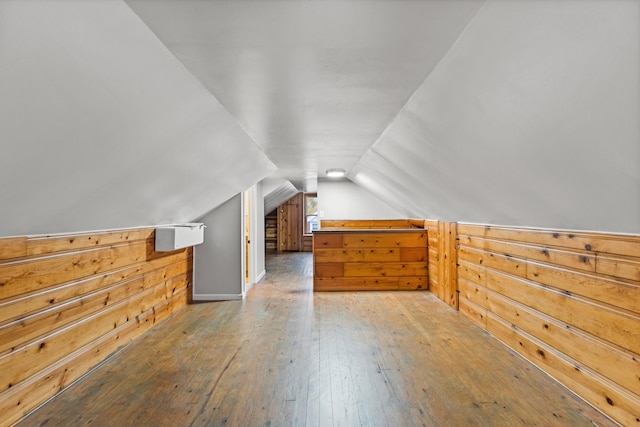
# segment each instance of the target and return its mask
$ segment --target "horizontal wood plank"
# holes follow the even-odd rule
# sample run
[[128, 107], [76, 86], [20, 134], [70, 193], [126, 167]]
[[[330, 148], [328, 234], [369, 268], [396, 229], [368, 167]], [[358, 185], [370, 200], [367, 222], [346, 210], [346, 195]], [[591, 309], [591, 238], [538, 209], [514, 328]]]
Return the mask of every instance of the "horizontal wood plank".
[[508, 346], [589, 401], [593, 405], [616, 420], [624, 425], [636, 425], [640, 416], [640, 400], [637, 395], [631, 394], [605, 378], [585, 367], [578, 364], [567, 357], [564, 357], [550, 347], [489, 312], [487, 322], [487, 330]]
[[494, 239], [529, 243], [552, 247], [558, 247], [562, 248], [640, 257], [640, 236], [634, 235], [622, 235], [599, 233], [593, 233], [577, 231], [534, 229], [516, 228], [460, 223], [458, 225], [459, 234]]
[[418, 248], [402, 247], [400, 249], [400, 261], [407, 262], [426, 262], [428, 257], [427, 254], [427, 250], [426, 246]]
[[0, 300], [47, 287], [120, 268], [146, 260], [147, 250], [145, 241], [129, 245], [125, 244], [80, 251], [69, 254], [63, 254], [48, 256], [32, 261], [26, 260], [0, 265]]
[[183, 307], [186, 302], [186, 291], [171, 301], [164, 301], [154, 310], [149, 310], [79, 349], [29, 379], [11, 388], [0, 393], [0, 413], [3, 413], [9, 423], [13, 423], [51, 397], [75, 381], [105, 359], [119, 348], [127, 344], [148, 330], [154, 325], [167, 317], [164, 313], [169, 314]]
[[377, 232], [372, 232], [353, 234], [344, 234], [343, 241], [343, 246], [347, 248], [368, 247], [386, 247], [390, 248], [397, 247], [426, 247], [426, 232], [422, 231], [405, 232], [387, 232], [383, 233]]
[[134, 265], [115, 270], [109, 274], [103, 274], [95, 275], [55, 287], [19, 295], [15, 297], [3, 300], [0, 304], [0, 323], [23, 316], [35, 311], [46, 309], [54, 305], [103, 288], [111, 286], [115, 283], [133, 279], [137, 277], [142, 277], [144, 269], [143, 264], [134, 264]]
[[127, 297], [144, 289], [144, 282], [142, 276], [138, 278], [121, 282], [96, 292], [85, 295], [81, 297], [52, 307], [48, 310], [40, 311], [33, 314], [5, 324], [0, 327], [0, 355], [9, 350], [19, 349], [19, 344], [27, 342], [52, 330], [57, 329], [105, 307], [121, 301]]
[[63, 251], [69, 251], [101, 246], [105, 246], [127, 242], [133, 242], [141, 240], [149, 240], [153, 242], [155, 232], [155, 228], [144, 228], [142, 229], [120, 230], [92, 233], [85, 233], [58, 235], [29, 237], [27, 244], [27, 251], [29, 256], [47, 254]]
[[567, 323], [636, 353], [640, 353], [640, 318], [625, 312], [615, 311], [589, 300], [585, 300], [580, 297], [542, 287], [534, 282], [492, 270], [487, 269], [486, 283], [488, 288], [500, 294], [505, 295], [529, 307]]
[[463, 297], [468, 301], [473, 303], [486, 310], [489, 306], [488, 299], [488, 289], [478, 284], [465, 279], [460, 277], [458, 282], [460, 295], [461, 299]]
[[474, 283], [484, 286], [485, 282], [485, 274], [486, 268], [480, 265], [475, 264], [460, 260], [458, 268], [458, 279], [465, 279]]
[[[138, 293], [129, 299], [118, 302], [101, 310], [90, 316], [84, 318], [72, 326], [53, 331], [52, 333], [18, 348], [0, 357], [0, 389], [7, 389], [24, 380], [51, 365], [92, 341], [125, 323], [171, 297], [177, 291], [167, 288], [164, 283], [154, 287]], [[177, 289], [186, 289], [189, 280], [184, 276], [180, 283], [175, 283]]]
[[154, 228], [121, 230], [0, 239], [0, 358], [0, 411], [4, 418], [15, 421], [88, 371], [116, 348], [187, 305], [191, 286], [193, 250], [189, 248], [169, 253], [154, 252]]
[[24, 257], [27, 255], [27, 238], [23, 236], [24, 237], [18, 237], [0, 238], [0, 261], [10, 259]]
[[426, 263], [422, 262], [388, 262], [380, 263], [376, 262], [366, 263], [344, 263], [344, 268], [343, 273], [344, 277], [404, 277], [408, 276], [425, 277], [427, 270]]
[[553, 348], [574, 359], [582, 366], [586, 366], [614, 381], [632, 392], [640, 396], [640, 357], [636, 354], [611, 345], [605, 341], [571, 326], [498, 294], [488, 291], [487, 300], [492, 313], [545, 343]]
[[187, 260], [159, 269], [151, 274], [119, 282], [115, 284], [81, 296], [49, 308], [4, 324], [0, 325], [0, 355], [10, 349], [14, 350], [20, 347], [19, 345], [44, 334], [53, 329], [57, 329], [125, 299], [130, 298], [137, 293], [163, 282], [172, 283], [176, 278], [184, 281], [189, 270], [189, 265]]
[[458, 253], [458, 259], [474, 264], [480, 265], [502, 271], [522, 277], [527, 277], [527, 262], [523, 260], [506, 255], [496, 254], [461, 245], [459, 246]]
[[343, 235], [339, 233], [322, 233], [314, 232], [313, 237], [313, 244], [314, 248], [343, 248]]
[[52, 287], [20, 295], [0, 301], [0, 324], [38, 310], [46, 309], [54, 305], [109, 286], [121, 281], [131, 280], [144, 274], [169, 265], [179, 263], [185, 270], [192, 261], [191, 254], [187, 252], [170, 253], [162, 258], [158, 258], [148, 262], [138, 263], [108, 272], [90, 276], [74, 281], [60, 284], [60, 286]]
[[477, 304], [466, 298], [461, 295], [459, 299], [459, 311], [466, 317], [474, 323], [482, 328], [486, 330], [487, 328], [487, 309]]
[[314, 266], [314, 273], [315, 277], [340, 277], [344, 276], [344, 263], [336, 262], [331, 262], [327, 263], [323, 262], [316, 262]]
[[326, 249], [320, 248], [315, 251], [314, 255], [316, 262], [338, 262], [342, 263], [347, 262], [375, 262], [386, 261], [397, 262], [401, 261], [401, 248], [366, 248], [344, 249]]
[[400, 290], [419, 290], [426, 289], [427, 285], [425, 277], [395, 277], [391, 278], [385, 277], [365, 277], [349, 278], [345, 277], [331, 278], [316, 277], [314, 281], [314, 291], [377, 291]]
[[557, 267], [534, 263], [530, 263], [527, 267], [527, 278], [533, 281], [550, 286], [559, 290], [577, 295], [581, 295], [594, 300], [602, 302], [635, 312], [640, 314], [640, 286], [586, 273], [581, 273]]
[[614, 258], [602, 256], [598, 256], [597, 261], [597, 267], [596, 271], [599, 273], [624, 279], [632, 280], [640, 283], [640, 258], [636, 259], [628, 259]]
[[460, 240], [461, 244], [490, 252], [517, 257], [528, 260], [534, 260], [575, 269], [595, 272], [596, 266], [596, 256], [585, 251], [577, 252], [571, 252], [549, 248], [542, 246], [535, 246], [516, 243], [485, 239], [469, 236], [460, 236]]
[[394, 220], [321, 220], [321, 229], [326, 230], [330, 228], [335, 229], [367, 229], [371, 230], [380, 229], [403, 229], [422, 228], [421, 224], [417, 226], [418, 220], [400, 219]]

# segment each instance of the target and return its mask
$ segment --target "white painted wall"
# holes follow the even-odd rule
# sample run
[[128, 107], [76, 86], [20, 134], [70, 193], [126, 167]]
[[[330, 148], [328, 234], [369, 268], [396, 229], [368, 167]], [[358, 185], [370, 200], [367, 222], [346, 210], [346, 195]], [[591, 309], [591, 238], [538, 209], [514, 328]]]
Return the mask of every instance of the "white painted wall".
[[248, 282], [245, 291], [249, 290], [251, 286], [258, 282], [265, 274], [265, 227], [264, 208], [262, 192], [262, 183], [258, 183], [245, 191], [245, 202], [244, 207], [245, 211], [249, 213], [249, 257]]
[[361, 187], [348, 180], [347, 179], [334, 181], [319, 181], [317, 190], [319, 211], [325, 215], [321, 219], [385, 219], [408, 218], [405, 215], [388, 205]]
[[600, 1], [509, 1], [486, 1], [457, 41], [349, 176], [354, 181], [394, 206], [404, 206], [409, 216], [487, 223], [640, 233], [640, 2], [620, 0]]
[[196, 246], [194, 256], [194, 272], [193, 299], [197, 301], [242, 299], [244, 295], [245, 283], [244, 226], [244, 196], [241, 192], [196, 221], [206, 224], [204, 244]]
[[254, 279], [254, 283], [259, 282], [264, 276], [266, 272], [265, 255], [265, 216], [263, 198], [263, 185], [261, 181], [253, 187], [255, 196], [255, 199], [253, 204], [254, 210], [252, 213], [253, 228], [255, 231], [254, 237], [255, 242], [254, 247], [255, 252], [254, 256], [255, 260], [255, 268], [256, 276]]
[[0, 218], [0, 236], [101, 229], [191, 221], [268, 175], [276, 168], [247, 134], [211, 94], [185, 69], [129, 7], [121, 1], [29, 0], [2, 0], [0, 4]]

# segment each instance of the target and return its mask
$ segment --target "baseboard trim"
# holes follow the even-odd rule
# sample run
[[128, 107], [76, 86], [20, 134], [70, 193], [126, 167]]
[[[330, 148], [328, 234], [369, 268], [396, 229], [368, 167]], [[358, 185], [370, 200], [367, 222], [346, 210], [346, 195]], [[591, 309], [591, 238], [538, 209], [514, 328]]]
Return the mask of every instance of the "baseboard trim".
[[193, 294], [193, 301], [215, 301], [236, 300], [243, 300], [243, 294]]

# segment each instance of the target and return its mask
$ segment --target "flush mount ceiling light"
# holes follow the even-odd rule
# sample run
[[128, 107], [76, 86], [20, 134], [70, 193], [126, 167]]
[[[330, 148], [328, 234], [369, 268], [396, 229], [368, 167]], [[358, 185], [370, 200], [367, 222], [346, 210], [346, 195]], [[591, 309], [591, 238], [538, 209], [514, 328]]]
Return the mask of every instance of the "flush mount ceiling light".
[[333, 168], [326, 170], [326, 175], [329, 177], [333, 178], [337, 178], [344, 177], [345, 175], [345, 170], [340, 168]]

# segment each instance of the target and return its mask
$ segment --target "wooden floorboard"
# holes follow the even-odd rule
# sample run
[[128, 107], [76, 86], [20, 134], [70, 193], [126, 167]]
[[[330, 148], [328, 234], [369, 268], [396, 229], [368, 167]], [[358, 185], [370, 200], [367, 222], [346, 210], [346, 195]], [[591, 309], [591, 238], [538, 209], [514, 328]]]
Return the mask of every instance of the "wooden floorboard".
[[133, 343], [21, 422], [18, 426], [319, 426], [602, 426], [615, 424], [428, 292], [362, 292], [312, 293], [312, 259], [309, 253], [285, 253], [267, 257], [267, 278], [251, 289], [245, 301], [192, 304]]

